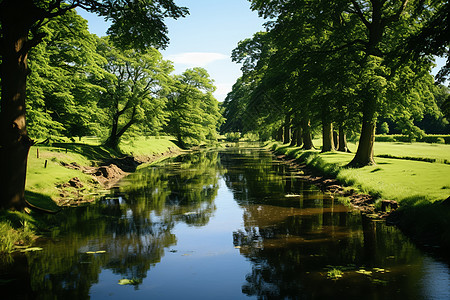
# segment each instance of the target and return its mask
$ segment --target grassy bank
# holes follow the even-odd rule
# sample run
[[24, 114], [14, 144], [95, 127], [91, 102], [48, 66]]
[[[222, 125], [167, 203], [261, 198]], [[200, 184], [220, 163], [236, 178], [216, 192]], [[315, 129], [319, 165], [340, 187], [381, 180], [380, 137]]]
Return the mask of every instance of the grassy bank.
[[152, 161], [166, 154], [170, 151], [177, 151], [180, 149], [167, 137], [140, 137], [130, 141], [124, 141], [119, 146], [119, 152], [101, 145], [96, 139], [90, 138], [84, 138], [76, 143], [56, 143], [51, 146], [33, 146], [30, 151], [28, 162], [26, 189], [28, 198], [33, 199], [39, 196], [41, 199], [48, 198], [56, 200], [61, 197], [61, 187], [65, 185], [73, 178], [78, 178], [83, 188], [71, 189], [67, 186], [63, 188], [69, 189], [73, 197], [79, 197], [80, 192], [85, 196], [91, 194], [95, 198], [96, 190], [102, 189], [92, 176], [80, 169], [72, 166], [85, 166], [89, 167], [98, 166], [113, 159], [117, 159], [124, 156], [130, 156], [141, 157], [143, 161]]
[[[304, 151], [298, 148], [274, 143], [268, 145], [272, 150], [289, 156], [307, 164], [311, 168], [321, 173], [335, 178], [345, 185], [351, 186], [361, 192], [370, 194], [376, 198], [378, 207], [382, 199], [395, 200], [399, 203], [400, 208], [396, 214], [398, 225], [413, 237], [425, 243], [435, 243], [450, 249], [450, 206], [441, 203], [450, 196], [450, 165], [446, 163], [450, 158], [450, 145], [403, 143], [375, 143], [375, 155], [389, 154], [393, 158], [376, 157], [376, 165], [356, 169], [344, 167], [353, 158], [354, 154], [335, 152], [321, 154], [319, 150], [311, 151]], [[433, 162], [421, 161], [421, 158], [430, 158]], [[351, 150], [355, 150], [356, 146], [349, 145]]]
[[[168, 137], [140, 137], [132, 140], [122, 142], [119, 146], [119, 151], [102, 146], [96, 138], [83, 138], [75, 143], [60, 141], [51, 145], [35, 145], [29, 151], [26, 188], [26, 199], [32, 205], [50, 212], [55, 212], [60, 209], [58, 204], [73, 205], [93, 201], [104, 188], [92, 175], [88, 174], [89, 168], [95, 169], [95, 167], [125, 156], [135, 156], [142, 162], [153, 162], [181, 151]], [[33, 212], [29, 215], [23, 212], [0, 211], [0, 257], [4, 254], [19, 250], [23, 247], [31, 245], [37, 231], [43, 227], [39, 217], [39, 213]], [[74, 186], [69, 183], [72, 179]]]

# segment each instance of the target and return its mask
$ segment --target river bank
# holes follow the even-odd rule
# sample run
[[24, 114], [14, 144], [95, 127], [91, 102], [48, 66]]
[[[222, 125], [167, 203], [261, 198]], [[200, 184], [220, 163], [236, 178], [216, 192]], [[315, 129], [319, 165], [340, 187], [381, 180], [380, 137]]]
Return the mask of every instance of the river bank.
[[74, 207], [93, 202], [117, 184], [121, 179], [140, 168], [167, 158], [176, 156], [184, 152], [167, 137], [141, 137], [128, 142], [124, 142], [119, 145], [119, 151], [100, 145], [97, 139], [89, 138], [84, 138], [77, 143], [61, 142], [43, 145], [39, 144], [32, 147], [29, 154], [25, 196], [28, 206], [24, 212], [0, 211], [0, 255], [22, 250], [31, 245], [47, 227], [41, 213], [55, 214], [65, 207]]
[[114, 186], [120, 180], [140, 167], [182, 153], [182, 150], [167, 137], [148, 137], [144, 138], [138, 138], [131, 142], [120, 143], [118, 151], [101, 145], [90, 139], [85, 139], [77, 143], [55, 143], [51, 145], [40, 145], [32, 147], [30, 151], [27, 176], [26, 191], [27, 201], [33, 206], [48, 210], [56, 208], [51, 201], [59, 207], [64, 206], [75, 206], [94, 201], [100, 194]]
[[319, 153], [319, 151], [304, 151], [297, 147], [291, 147], [274, 143], [267, 145], [278, 157], [285, 160], [302, 170], [306, 170], [304, 178], [320, 187], [324, 191], [340, 197], [345, 197], [346, 201], [372, 218], [385, 219], [387, 223], [398, 227], [420, 246], [446, 254], [450, 248], [450, 207], [448, 197], [450, 167], [448, 164], [384, 158], [377, 158], [377, 165], [365, 167], [360, 169], [349, 169], [344, 166], [352, 159], [352, 154], [340, 153]]

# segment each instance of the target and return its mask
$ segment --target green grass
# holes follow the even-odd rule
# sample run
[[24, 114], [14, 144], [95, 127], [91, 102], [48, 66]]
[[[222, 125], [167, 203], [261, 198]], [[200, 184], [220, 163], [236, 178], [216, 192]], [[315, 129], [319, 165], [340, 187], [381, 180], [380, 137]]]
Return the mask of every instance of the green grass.
[[[298, 148], [293, 148], [279, 145], [275, 147], [283, 153], [302, 160], [312, 167], [317, 169], [322, 172], [335, 176], [338, 180], [349, 185], [353, 185], [362, 191], [386, 199], [396, 200], [400, 202], [404, 199], [414, 197], [419, 197], [432, 202], [443, 200], [450, 196], [450, 165], [439, 163], [433, 163], [409, 160], [384, 158], [376, 158], [377, 165], [355, 169], [351, 168], [342, 168], [352, 160], [355, 154], [349, 153], [332, 152], [320, 154], [318, 150], [314, 151], [303, 151]], [[385, 143], [390, 145], [384, 145], [383, 152], [393, 147], [399, 153], [414, 155], [418, 155], [420, 150], [427, 148], [411, 144], [394, 145], [390, 143]], [[450, 153], [444, 153], [447, 148], [450, 150], [449, 145], [427, 145], [422, 146], [436, 146], [436, 152], [429, 154], [429, 157], [439, 157], [450, 160]], [[380, 146], [376, 143], [375, 147]]]
[[151, 136], [153, 137], [137, 137], [132, 140], [128, 141], [123, 141], [119, 146], [120, 150], [125, 154], [136, 156], [147, 155], [159, 154], [167, 152], [170, 149], [179, 149], [174, 143], [172, 137], [163, 136], [157, 137]]
[[[34, 240], [35, 236], [34, 227], [30, 221], [26, 220], [21, 220], [19, 226], [14, 226], [10, 220], [4, 220], [9, 216], [2, 216], [3, 221], [0, 222], [0, 256], [11, 253], [16, 250], [17, 246], [30, 246]], [[17, 216], [13, 216], [13, 219], [17, 219]]]
[[[391, 142], [375, 142], [374, 147], [374, 153], [375, 157], [388, 155], [397, 158], [408, 158], [431, 159], [439, 163], [450, 162], [450, 145], [448, 144], [413, 143]], [[313, 142], [316, 148], [320, 150], [322, 146], [322, 139], [314, 139]], [[351, 151], [355, 153], [357, 149], [357, 144], [349, 141], [348, 146]]]
[[[38, 146], [30, 148], [30, 153], [28, 158], [28, 162], [26, 184], [26, 190], [35, 194], [37, 193], [48, 196], [55, 199], [59, 194], [59, 192], [55, 185], [66, 183], [72, 178], [77, 177], [83, 182], [87, 184], [92, 178], [78, 170], [70, 169], [63, 166], [60, 162], [69, 163], [75, 162], [80, 165], [86, 165], [90, 166], [91, 162], [89, 158], [69, 148], [67, 154], [61, 147]], [[37, 150], [39, 150], [39, 158], [37, 158]], [[47, 165], [45, 168], [45, 163], [47, 160]]]
[[[39, 207], [53, 211], [55, 208], [52, 201], [60, 197], [60, 191], [56, 186], [66, 183], [71, 179], [75, 177], [79, 178], [85, 187], [83, 193], [88, 194], [93, 193], [100, 187], [94, 185], [91, 176], [86, 174], [79, 170], [70, 169], [63, 166], [62, 163], [70, 164], [75, 163], [81, 166], [90, 166], [97, 165], [102, 162], [125, 155], [146, 156], [159, 155], [171, 149], [180, 149], [167, 137], [139, 137], [129, 141], [123, 141], [119, 146], [121, 153], [98, 144], [99, 140], [92, 137], [88, 137], [76, 142], [59, 143], [55, 143], [51, 146], [36, 145], [31, 148], [28, 159], [28, 164], [26, 184], [26, 196], [28, 201]], [[39, 158], [36, 156], [39, 151]]]

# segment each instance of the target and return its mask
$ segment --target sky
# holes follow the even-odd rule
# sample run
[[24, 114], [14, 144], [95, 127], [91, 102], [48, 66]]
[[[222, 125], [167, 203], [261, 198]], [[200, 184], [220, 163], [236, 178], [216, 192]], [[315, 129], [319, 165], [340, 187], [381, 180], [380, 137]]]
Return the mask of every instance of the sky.
[[[240, 65], [231, 61], [231, 53], [240, 40], [252, 37], [254, 33], [264, 30], [265, 20], [258, 17], [257, 12], [250, 11], [250, 2], [246, 0], [176, 0], [175, 3], [179, 6], [184, 6], [189, 8], [190, 13], [187, 17], [176, 20], [170, 19], [166, 20], [169, 32], [170, 43], [166, 49], [161, 51], [165, 59], [171, 60], [174, 64], [176, 74], [180, 74], [188, 68], [199, 67], [205, 68], [214, 80], [217, 89], [214, 95], [218, 101], [223, 101], [237, 79], [241, 76]], [[82, 10], [77, 10], [80, 15], [87, 20], [90, 32], [103, 37], [109, 25], [103, 19]]]

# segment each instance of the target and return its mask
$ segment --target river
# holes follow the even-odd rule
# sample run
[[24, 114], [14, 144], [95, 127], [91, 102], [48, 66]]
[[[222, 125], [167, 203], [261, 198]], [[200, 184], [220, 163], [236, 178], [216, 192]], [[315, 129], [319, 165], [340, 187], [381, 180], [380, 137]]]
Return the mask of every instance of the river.
[[49, 217], [55, 226], [49, 229], [48, 237], [37, 244], [44, 250], [14, 256], [13, 261], [2, 263], [0, 269], [0, 294], [9, 299], [243, 299], [251, 298], [278, 299], [450, 299], [450, 272], [448, 264], [419, 250], [398, 229], [368, 219], [302, 180], [298, 171], [275, 159], [269, 151], [256, 148], [237, 147], [219, 151], [203, 151], [181, 156], [137, 171], [129, 176], [109, 195], [94, 205], [65, 210], [57, 215]]

